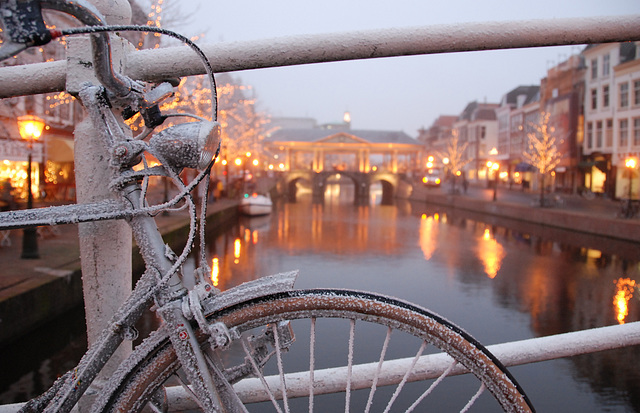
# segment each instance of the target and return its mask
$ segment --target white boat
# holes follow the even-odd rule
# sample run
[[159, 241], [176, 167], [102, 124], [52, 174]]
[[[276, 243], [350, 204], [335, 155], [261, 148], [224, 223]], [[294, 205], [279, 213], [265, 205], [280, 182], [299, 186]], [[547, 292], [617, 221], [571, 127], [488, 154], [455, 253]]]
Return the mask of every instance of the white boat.
[[240, 201], [239, 207], [242, 214], [250, 216], [266, 215], [271, 213], [272, 209], [272, 201], [268, 195], [264, 195], [256, 193], [250, 194], [245, 194]]

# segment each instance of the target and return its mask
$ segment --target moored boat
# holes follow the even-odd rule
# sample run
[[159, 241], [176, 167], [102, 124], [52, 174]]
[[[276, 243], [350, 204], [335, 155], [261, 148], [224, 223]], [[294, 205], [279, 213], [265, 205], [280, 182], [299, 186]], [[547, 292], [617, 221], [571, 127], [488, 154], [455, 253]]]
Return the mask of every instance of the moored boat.
[[239, 207], [242, 214], [251, 216], [266, 215], [271, 213], [272, 209], [272, 201], [268, 195], [266, 195], [255, 193], [250, 194], [245, 194], [240, 201]]

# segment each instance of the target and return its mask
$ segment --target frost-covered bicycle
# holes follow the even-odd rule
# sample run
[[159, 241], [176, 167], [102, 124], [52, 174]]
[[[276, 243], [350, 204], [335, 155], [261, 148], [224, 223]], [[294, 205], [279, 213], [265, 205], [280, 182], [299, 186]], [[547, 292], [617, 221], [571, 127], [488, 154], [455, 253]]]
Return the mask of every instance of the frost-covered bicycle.
[[[151, 306], [162, 320], [161, 327], [136, 347], [100, 390], [90, 409], [97, 412], [171, 411], [200, 410], [209, 412], [282, 411], [422, 411], [430, 404], [436, 411], [503, 410], [510, 412], [531, 412], [533, 408], [513, 377], [492, 354], [461, 329], [437, 315], [415, 305], [372, 293], [341, 290], [293, 290], [296, 272], [268, 276], [222, 292], [210, 285], [204, 243], [205, 201], [198, 212], [192, 193], [208, 176], [220, 148], [215, 79], [205, 55], [188, 39], [160, 28], [132, 26], [106, 26], [99, 12], [81, 0], [4, 0], [0, 3], [4, 32], [0, 58], [10, 57], [29, 47], [45, 44], [55, 37], [90, 33], [93, 50], [93, 66], [99, 83], [83, 85], [78, 95], [101, 141], [103, 154], [110, 160], [111, 188], [119, 200], [0, 213], [0, 230], [124, 218], [129, 223], [147, 268], [132, 292], [97, 341], [93, 343], [76, 368], [59, 378], [47, 392], [25, 404], [23, 411], [67, 412], [73, 409], [122, 341], [135, 338], [134, 322]], [[112, 67], [108, 33], [128, 30], [151, 31], [177, 37], [194, 49], [202, 59], [212, 85], [212, 119], [188, 115], [190, 121], [155, 131], [169, 115], [160, 112], [158, 104], [171, 95], [174, 87], [171, 83], [148, 84], [119, 74]], [[153, 218], [158, 212], [180, 206], [189, 209], [190, 231], [186, 248], [178, 254], [166, 247]], [[168, 202], [152, 205], [146, 198], [148, 178], [160, 176], [171, 180], [180, 193]], [[50, 30], [45, 27], [40, 8], [58, 10], [76, 17], [87, 27]], [[202, 266], [191, 275], [181, 269], [199, 233]], [[141, 114], [146, 130], [136, 136], [123, 128], [118, 118]], [[199, 171], [190, 183], [184, 184], [179, 175], [185, 167]], [[160, 160], [160, 165], [150, 166], [145, 163], [145, 152]]]

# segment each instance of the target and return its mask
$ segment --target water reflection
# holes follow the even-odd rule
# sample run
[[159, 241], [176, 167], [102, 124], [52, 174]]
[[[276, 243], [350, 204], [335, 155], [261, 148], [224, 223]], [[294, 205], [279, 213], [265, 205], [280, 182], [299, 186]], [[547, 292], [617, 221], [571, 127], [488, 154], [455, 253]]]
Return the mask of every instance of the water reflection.
[[438, 228], [439, 213], [431, 216], [422, 213], [420, 224], [420, 246], [426, 260], [430, 260], [437, 246]]
[[[227, 288], [257, 276], [295, 269], [302, 269], [298, 287], [326, 286], [365, 289], [402, 297], [439, 312], [466, 328], [482, 342], [493, 343], [553, 334], [640, 320], [640, 303], [632, 297], [640, 272], [636, 245], [516, 222], [504, 222], [496, 218], [416, 204], [354, 206], [351, 202], [315, 204], [303, 200], [296, 204], [277, 204], [267, 226], [243, 219], [235, 232], [248, 235], [230, 239], [231, 244], [240, 240], [239, 257], [220, 255], [220, 288]], [[527, 388], [532, 387], [535, 400], [549, 398], [547, 393], [554, 394], [553, 401], [543, 401], [540, 410], [564, 410], [560, 406], [613, 411], [640, 410], [632, 399], [634, 394], [640, 394], [640, 378], [628, 367], [640, 363], [640, 354], [636, 348], [570, 358], [572, 367], [567, 369], [566, 360], [519, 368]], [[613, 371], [627, 378], [610, 379]], [[225, 248], [220, 244], [216, 248], [219, 253]]]
[[219, 261], [218, 257], [214, 257], [212, 260], [211, 269], [211, 278], [212, 284], [215, 288], [219, 286], [219, 276], [220, 270], [219, 265]]
[[624, 324], [629, 312], [629, 302], [633, 295], [633, 292], [636, 285], [635, 281], [628, 278], [620, 278], [615, 282], [617, 291], [614, 297], [613, 302], [617, 315], [616, 317], [619, 324]]
[[504, 248], [493, 237], [489, 228], [485, 228], [483, 236], [483, 242], [478, 243], [476, 251], [477, 256], [482, 262], [484, 266], [484, 270], [488, 277], [492, 279], [496, 277], [502, 264], [502, 261], [505, 255]]
[[[640, 306], [635, 289], [640, 278], [640, 264], [637, 245], [472, 213], [420, 204], [400, 203], [395, 206], [354, 206], [351, 198], [344, 203], [313, 204], [302, 199], [298, 204], [277, 203], [272, 216], [241, 219], [237, 226], [208, 242], [212, 281], [223, 290], [260, 276], [296, 269], [302, 270], [297, 287], [340, 287], [371, 290], [404, 298], [442, 314], [471, 332], [481, 342], [488, 344], [640, 320]], [[515, 372], [540, 411], [640, 411], [640, 353], [636, 347], [515, 368]], [[54, 374], [48, 370], [45, 378], [38, 370], [52, 363], [43, 362], [32, 371], [19, 373], [17, 365], [7, 369], [21, 381], [13, 387], [41, 389], [43, 381]], [[21, 398], [34, 392], [21, 390]]]

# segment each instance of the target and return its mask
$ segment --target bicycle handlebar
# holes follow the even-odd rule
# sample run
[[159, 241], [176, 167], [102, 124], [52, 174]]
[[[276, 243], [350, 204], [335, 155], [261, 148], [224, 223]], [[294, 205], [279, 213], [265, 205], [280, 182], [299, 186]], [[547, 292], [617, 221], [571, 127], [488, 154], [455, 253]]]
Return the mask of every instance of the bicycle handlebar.
[[[42, 16], [42, 8], [59, 11], [76, 17], [79, 21], [88, 26], [102, 26], [106, 24], [105, 19], [94, 6], [83, 0], [6, 0], [0, 7], [1, 11], [0, 15], [6, 31], [10, 37], [10, 41], [6, 41], [0, 49], [0, 61], [13, 56], [27, 48], [46, 44], [60, 35], [59, 31], [47, 29]], [[91, 35], [92, 46], [96, 76], [109, 92], [119, 97], [125, 97], [131, 92], [132, 82], [125, 77], [120, 75], [113, 70], [110, 40], [106, 33], [100, 32]]]

